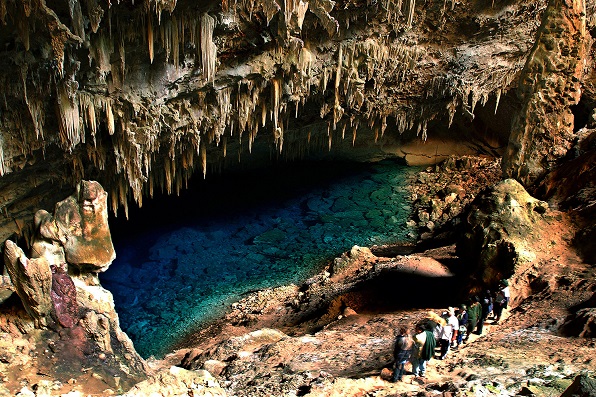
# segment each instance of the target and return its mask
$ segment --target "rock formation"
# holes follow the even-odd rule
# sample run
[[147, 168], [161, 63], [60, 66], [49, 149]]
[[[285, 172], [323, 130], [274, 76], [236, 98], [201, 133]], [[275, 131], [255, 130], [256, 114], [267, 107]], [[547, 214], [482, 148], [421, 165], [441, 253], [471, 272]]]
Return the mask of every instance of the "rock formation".
[[[11, 303], [16, 309], [15, 315], [6, 314], [0, 330], [14, 337], [22, 337], [23, 332], [30, 335], [30, 350], [37, 351], [50, 344], [51, 354], [41, 354], [37, 364], [53, 373], [54, 379], [63, 379], [67, 376], [72, 377], [84, 367], [97, 365], [96, 375], [118, 377], [120, 383], [111, 387], [130, 386], [145, 375], [145, 363], [135, 351], [131, 341], [120, 329], [111, 294], [99, 285], [97, 273], [106, 270], [115, 257], [107, 220], [107, 194], [97, 182], [82, 181], [75, 194], [57, 204], [53, 215], [41, 209], [35, 216], [35, 232], [30, 241], [25, 242], [31, 251], [28, 255], [14, 242], [7, 239], [4, 245], [4, 261], [10, 280], [3, 280], [3, 284], [12, 285], [12, 289], [21, 301]], [[31, 319], [32, 327], [17, 326], [27, 319], [18, 313], [19, 303]], [[9, 307], [8, 298], [4, 298], [4, 305]], [[68, 363], [67, 369], [61, 363]]]
[[530, 196], [518, 182], [512, 179], [506, 179], [486, 191], [480, 193], [472, 203], [463, 225], [463, 235], [457, 246], [460, 256], [469, 262], [475, 275], [480, 283], [487, 286], [494, 286], [503, 278], [507, 279], [513, 275], [520, 263], [533, 261], [536, 255], [530, 248], [532, 239], [539, 240], [543, 236], [535, 236], [533, 232], [539, 228], [538, 224], [548, 208], [548, 204]]
[[508, 148], [504, 156], [503, 166], [505, 175], [517, 179], [526, 186], [530, 186], [545, 176], [568, 152], [576, 137], [574, 130], [575, 125], [571, 107], [579, 102], [581, 95], [581, 82], [585, 71], [588, 51], [591, 45], [591, 38], [586, 28], [586, 9], [584, 1], [557, 1], [550, 1], [543, 15], [542, 24], [519, 81], [518, 93], [521, 103], [521, 108], [513, 120]]

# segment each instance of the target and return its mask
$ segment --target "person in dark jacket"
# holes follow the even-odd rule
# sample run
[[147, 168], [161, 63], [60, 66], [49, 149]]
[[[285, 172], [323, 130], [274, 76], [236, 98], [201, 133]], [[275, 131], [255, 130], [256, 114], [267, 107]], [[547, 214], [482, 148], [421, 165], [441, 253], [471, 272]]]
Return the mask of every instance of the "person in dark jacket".
[[486, 290], [483, 296], [481, 303], [481, 315], [479, 321], [478, 320], [477, 333], [478, 335], [482, 335], [483, 329], [484, 324], [487, 319], [489, 315], [493, 310], [493, 300], [492, 295], [490, 290]]
[[459, 322], [459, 327], [460, 325], [459, 331], [457, 335], [457, 346], [461, 345], [465, 340], [467, 336], [467, 332], [468, 316], [467, 307], [464, 303], [460, 307], [459, 312], [456, 316]]
[[394, 354], [395, 365], [393, 373], [392, 381], [394, 382], [401, 381], [403, 376], [405, 372], [405, 364], [410, 360], [413, 344], [413, 340], [406, 327], [401, 327], [398, 335], [396, 338], [393, 356]]
[[467, 327], [468, 334], [468, 338], [474, 332], [476, 328], [481, 315], [482, 310], [479, 297], [475, 295], [472, 299], [472, 302], [468, 309], [468, 329]]

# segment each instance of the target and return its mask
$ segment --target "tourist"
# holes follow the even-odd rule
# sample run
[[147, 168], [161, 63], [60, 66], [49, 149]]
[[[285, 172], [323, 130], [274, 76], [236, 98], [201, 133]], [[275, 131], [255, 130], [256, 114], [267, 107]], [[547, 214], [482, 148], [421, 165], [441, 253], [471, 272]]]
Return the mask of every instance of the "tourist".
[[476, 294], [472, 299], [471, 304], [468, 309], [468, 317], [467, 336], [468, 338], [475, 330], [477, 326], [478, 320], [480, 319], [482, 310], [479, 297]]
[[394, 358], [395, 362], [392, 380], [394, 382], [401, 381], [403, 376], [405, 372], [405, 364], [410, 360], [413, 344], [413, 340], [406, 327], [401, 327], [398, 335], [396, 338], [394, 349]]
[[486, 290], [483, 296], [481, 304], [482, 313], [478, 323], [477, 330], [478, 335], [482, 335], [484, 324], [487, 319], [489, 315], [493, 310], [493, 299], [490, 290]]
[[467, 337], [467, 329], [468, 319], [467, 306], [464, 304], [462, 304], [459, 309], [459, 311], [456, 317], [459, 323], [459, 331], [456, 338], [457, 342], [457, 346], [461, 345]]
[[455, 314], [455, 310], [453, 307], [449, 307], [448, 310], [449, 316], [447, 320], [447, 323], [451, 325], [452, 329], [452, 336], [450, 342], [451, 346], [452, 345], [456, 342], [458, 333], [459, 333], [459, 321]]
[[499, 289], [497, 293], [495, 298], [494, 311], [495, 318], [494, 323], [496, 324], [500, 320], [503, 310], [507, 308], [510, 299], [509, 282], [506, 280], [502, 280], [499, 285]]
[[441, 360], [445, 359], [449, 351], [453, 336], [454, 332], [459, 328], [459, 322], [455, 316], [454, 309], [450, 307], [447, 311], [443, 313], [443, 317], [446, 321], [445, 325], [442, 325], [440, 335], [438, 339], [440, 346], [440, 358]]
[[426, 371], [428, 361], [434, 356], [436, 345], [436, 341], [432, 332], [424, 329], [425, 328], [420, 323], [416, 327], [416, 334], [414, 338], [414, 345], [412, 359], [412, 372], [416, 378], [424, 378]]

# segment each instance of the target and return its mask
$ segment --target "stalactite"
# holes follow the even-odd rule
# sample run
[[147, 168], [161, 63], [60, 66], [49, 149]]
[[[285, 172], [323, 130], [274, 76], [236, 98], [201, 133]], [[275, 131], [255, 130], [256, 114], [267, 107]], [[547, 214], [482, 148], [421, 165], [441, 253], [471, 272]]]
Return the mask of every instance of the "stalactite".
[[333, 114], [334, 114], [333, 123], [333, 128], [335, 131], [337, 123], [341, 118], [343, 114], [343, 109], [340, 105], [340, 99], [339, 101], [340, 94], [339, 89], [342, 76], [343, 56], [343, 45], [340, 44], [338, 52], [338, 57], [335, 78], [334, 90], [335, 94]]
[[84, 125], [90, 130], [91, 136], [95, 138], [97, 131], [97, 121], [94, 102], [89, 94], [81, 92], [79, 92], [79, 102], [80, 112], [83, 116], [84, 120]]
[[179, 51], [180, 45], [179, 32], [179, 28], [177, 19], [175, 15], [172, 15], [171, 24], [171, 37], [172, 45], [171, 43], [172, 60], [176, 69], [178, 69], [179, 65]]
[[74, 28], [74, 34], [75, 34], [84, 40], [85, 38], [85, 34], [83, 17], [80, 2], [77, 0], [69, 0], [68, 3], [69, 9], [72, 25]]
[[4, 26], [6, 23], [6, 18], [7, 12], [6, 1], [8, 0], [0, 0], [0, 21]]
[[206, 144], [200, 145], [201, 166], [203, 174], [205, 180], [206, 177], [207, 169], [207, 160], [206, 145], [204, 145]]
[[3, 133], [1, 129], [0, 132], [0, 176], [3, 176], [7, 171], [5, 167], [4, 147], [4, 142]]
[[277, 3], [275, 0], [264, 0], [261, 4], [264, 13], [266, 17], [267, 23], [268, 26], [274, 15], [278, 13], [281, 9], [281, 8]]
[[170, 58], [171, 46], [172, 42], [171, 35], [172, 26], [171, 21], [167, 20], [164, 24], [160, 24], [159, 26], [160, 40], [164, 49], [165, 55], [166, 57], [165, 62], [168, 63]]
[[115, 123], [112, 106], [112, 102], [111, 99], [106, 98], [103, 103], [105, 112], [106, 114], [106, 119], [109, 135], [114, 135], [115, 129]]
[[404, 14], [406, 17], [406, 23], [408, 27], [412, 26], [415, 8], [415, 6], [416, 0], [406, 0], [406, 5]]
[[29, 19], [27, 18], [21, 18], [16, 21], [16, 22], [19, 34], [19, 36], [24, 47], [26, 51], [30, 51], [30, 40]]
[[59, 123], [59, 133], [61, 142], [65, 148], [70, 151], [79, 143], [81, 142], [80, 122], [78, 101], [76, 91], [73, 93], [67, 82], [56, 83], [56, 98], [57, 112]]
[[215, 19], [205, 13], [201, 19], [201, 57], [204, 77], [208, 81], [213, 81], [216, 72], [217, 48], [213, 42], [213, 33], [215, 26]]
[[148, 13], [147, 14], [147, 28], [146, 26], [147, 34], [147, 38], [148, 48], [150, 61], [151, 65], [153, 63], [154, 55], [154, 36], [153, 29], [152, 14]]
[[93, 37], [92, 42], [93, 44], [90, 49], [90, 55], [96, 63], [97, 70], [99, 74], [102, 79], [109, 73], [110, 73], [112, 68], [111, 61], [111, 55], [113, 52], [113, 45], [112, 41], [109, 37], [104, 34], [98, 34]]
[[98, 3], [97, 0], [86, 0], [87, 17], [90, 23], [91, 28], [93, 33], [97, 33], [100, 25], [101, 20], [104, 14], [104, 11]]

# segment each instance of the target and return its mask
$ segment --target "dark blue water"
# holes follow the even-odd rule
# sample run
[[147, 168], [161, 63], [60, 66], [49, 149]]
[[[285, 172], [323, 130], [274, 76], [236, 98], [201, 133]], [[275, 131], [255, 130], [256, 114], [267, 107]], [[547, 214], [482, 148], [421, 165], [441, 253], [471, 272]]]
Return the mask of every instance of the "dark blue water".
[[129, 221], [125, 222], [122, 216], [110, 221], [117, 258], [107, 272], [100, 275], [101, 284], [113, 293], [122, 328], [132, 339], [138, 352], [145, 357], [152, 355], [160, 358], [188, 333], [225, 312], [230, 304], [249, 291], [303, 281], [319, 271], [335, 257], [356, 245], [364, 246], [410, 241], [413, 233], [406, 225], [411, 208], [406, 188], [406, 178], [416, 170], [391, 162], [383, 162], [375, 164], [331, 163], [276, 165], [267, 170], [210, 177], [191, 186], [178, 197], [162, 196], [145, 203], [142, 209], [131, 210]]

